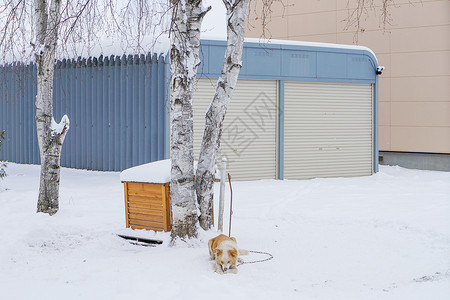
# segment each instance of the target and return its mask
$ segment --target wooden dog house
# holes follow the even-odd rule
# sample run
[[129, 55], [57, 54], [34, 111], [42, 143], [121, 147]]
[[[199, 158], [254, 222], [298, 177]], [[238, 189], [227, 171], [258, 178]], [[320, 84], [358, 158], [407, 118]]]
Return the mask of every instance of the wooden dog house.
[[[170, 178], [171, 161], [168, 159], [154, 162], [130, 168], [121, 172], [120, 177], [121, 181], [124, 185], [125, 206], [126, 228], [130, 227], [133, 229], [142, 229], [158, 231], [170, 231], [172, 227], [172, 215], [170, 197]], [[216, 170], [215, 182], [219, 182], [219, 177]], [[211, 219], [214, 226], [214, 212]]]
[[171, 231], [171, 225], [170, 191], [169, 183], [160, 184], [156, 183], [124, 182], [125, 207], [126, 221], [126, 227], [130, 227], [133, 229], [144, 229], [158, 231]]
[[120, 176], [121, 180], [124, 184], [125, 206], [126, 227], [130, 227], [133, 229], [144, 229], [158, 231], [171, 231], [171, 219], [170, 188], [170, 160], [163, 160], [138, 166], [123, 171]]

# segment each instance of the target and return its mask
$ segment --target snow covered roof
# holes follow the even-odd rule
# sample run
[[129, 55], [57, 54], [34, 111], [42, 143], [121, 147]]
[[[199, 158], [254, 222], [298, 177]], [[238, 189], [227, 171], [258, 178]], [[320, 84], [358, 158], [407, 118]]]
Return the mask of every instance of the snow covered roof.
[[349, 49], [354, 50], [367, 51], [371, 53], [376, 60], [376, 55], [370, 48], [363, 46], [356, 45], [338, 44], [331, 43], [311, 42], [304, 41], [282, 40], [272, 39], [268, 40], [264, 40], [256, 38], [245, 38], [245, 42], [257, 43], [268, 44], [273, 44], [288, 45], [297, 46], [320, 47], [326, 48], [343, 49]]
[[[171, 159], [165, 159], [133, 167], [125, 170], [120, 173], [120, 178], [121, 182], [129, 182], [152, 183], [161, 184], [166, 183], [171, 181]], [[215, 171], [215, 179], [220, 179], [220, 172], [217, 172], [217, 165]], [[194, 173], [197, 168], [198, 161], [194, 161]]]
[[160, 184], [170, 182], [171, 178], [171, 163], [170, 159], [166, 159], [145, 164], [133, 167], [125, 170], [121, 172], [120, 177], [121, 182], [134, 182], [155, 183]]

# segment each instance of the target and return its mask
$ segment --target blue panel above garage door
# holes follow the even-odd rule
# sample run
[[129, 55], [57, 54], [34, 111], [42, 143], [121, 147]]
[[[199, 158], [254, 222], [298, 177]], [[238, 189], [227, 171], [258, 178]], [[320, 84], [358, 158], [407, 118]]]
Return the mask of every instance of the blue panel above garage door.
[[347, 58], [347, 78], [352, 79], [369, 79], [373, 78], [373, 68], [370, 63], [369, 59], [366, 55], [358, 54], [353, 55], [348, 53]]
[[284, 50], [282, 58], [282, 74], [289, 77], [317, 77], [317, 63], [316, 65], [317, 54], [316, 52], [308, 51], [302, 51], [302, 52], [291, 50]]
[[243, 67], [241, 70], [242, 75], [263, 74], [267, 76], [279, 76], [281, 68], [280, 64], [281, 58], [281, 51], [275, 47], [269, 46], [258, 46], [250, 45], [244, 49], [245, 58], [243, 56]]
[[[375, 83], [376, 75], [377, 60], [370, 49], [364, 47], [329, 44], [299, 43], [294, 42], [286, 44], [247, 42], [244, 45], [242, 61], [243, 65], [239, 77], [243, 79], [295, 80], [304, 81], [350, 82]], [[226, 41], [202, 40], [200, 53], [202, 64], [199, 69], [198, 77], [204, 77], [217, 78], [221, 71], [226, 47]]]
[[329, 78], [338, 79], [347, 79], [347, 54], [340, 53], [318, 52], [317, 55], [317, 77], [323, 79], [331, 79]]

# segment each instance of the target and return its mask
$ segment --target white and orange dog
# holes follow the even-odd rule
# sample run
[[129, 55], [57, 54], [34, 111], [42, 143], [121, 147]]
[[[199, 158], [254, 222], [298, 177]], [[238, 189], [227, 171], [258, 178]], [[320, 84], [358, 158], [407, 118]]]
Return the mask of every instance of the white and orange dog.
[[249, 253], [248, 251], [243, 249], [239, 249], [237, 245], [235, 237], [229, 237], [222, 234], [208, 241], [208, 243], [210, 258], [216, 262], [214, 268], [216, 272], [221, 274], [228, 273], [232, 273], [236, 274], [238, 271], [237, 264], [240, 260], [238, 255], [245, 255]]

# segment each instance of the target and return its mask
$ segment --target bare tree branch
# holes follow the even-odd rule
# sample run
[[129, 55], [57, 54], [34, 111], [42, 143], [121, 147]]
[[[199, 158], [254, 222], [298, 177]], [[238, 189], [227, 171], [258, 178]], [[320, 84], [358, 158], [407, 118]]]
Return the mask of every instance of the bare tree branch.
[[[57, 58], [68, 57], [89, 56], [95, 48], [97, 53], [101, 53], [105, 45], [111, 49], [117, 49], [114, 54], [131, 53], [144, 53], [151, 52], [163, 40], [169, 40], [166, 36], [169, 31], [171, 14], [169, 0], [157, 0], [153, 1], [139, 0], [72, 0], [46, 0], [45, 4], [51, 5], [52, 1], [61, 1], [61, 18], [58, 24], [58, 39]], [[35, 24], [35, 10], [39, 9], [35, 1], [17, 0], [0, 0], [0, 57], [2, 61], [31, 60], [35, 51], [34, 45], [38, 42], [35, 33], [40, 31], [39, 38], [53, 30], [46, 24]], [[43, 14], [48, 13], [40, 10]], [[47, 28], [43, 32], [42, 28]]]
[[390, 25], [392, 20], [390, 16], [390, 7], [395, 4], [393, 0], [379, 0], [379, 2], [374, 2], [377, 0], [360, 0], [356, 1], [356, 7], [352, 8], [349, 0], [347, 2], [347, 18], [343, 21], [346, 22], [345, 30], [354, 30], [354, 34], [353, 41], [358, 44], [359, 34], [366, 30], [363, 26], [364, 21], [368, 19], [371, 11], [374, 15], [379, 14], [380, 25], [385, 32], [387, 24]]
[[255, 19], [246, 23], [250, 30], [256, 28], [256, 26], [252, 25], [253, 21], [259, 22], [258, 27], [261, 31], [260, 39], [266, 40], [270, 40], [272, 38], [272, 34], [270, 30], [270, 24], [272, 20], [273, 11], [273, 7], [275, 3], [281, 5], [282, 11], [282, 17], [284, 16], [288, 7], [294, 4], [288, 4], [286, 0], [251, 0], [250, 9]]

